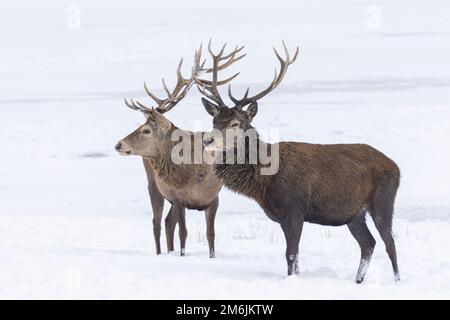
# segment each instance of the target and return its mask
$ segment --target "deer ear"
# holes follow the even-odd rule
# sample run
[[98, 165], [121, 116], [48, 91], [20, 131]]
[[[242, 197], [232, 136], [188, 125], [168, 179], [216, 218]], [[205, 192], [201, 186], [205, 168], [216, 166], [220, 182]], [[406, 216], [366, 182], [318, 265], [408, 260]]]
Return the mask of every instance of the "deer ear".
[[169, 131], [172, 126], [172, 123], [160, 113], [157, 110], [153, 109], [152, 112], [151, 117], [153, 118], [156, 125], [156, 126], [164, 132], [165, 132]]
[[254, 102], [252, 102], [248, 107], [246, 111], [246, 114], [249, 121], [253, 121], [252, 120], [257, 113], [258, 109], [258, 105], [256, 101]]
[[154, 113], [154, 108], [151, 109], [147, 111], [143, 111], [143, 113], [148, 123], [152, 123], [156, 124], [156, 121]]
[[143, 114], [147, 120], [151, 117], [151, 113], [147, 111], [142, 111]]
[[201, 99], [201, 100], [206, 110], [210, 115], [214, 117], [215, 116], [219, 113], [219, 106], [211, 102], [204, 98]]

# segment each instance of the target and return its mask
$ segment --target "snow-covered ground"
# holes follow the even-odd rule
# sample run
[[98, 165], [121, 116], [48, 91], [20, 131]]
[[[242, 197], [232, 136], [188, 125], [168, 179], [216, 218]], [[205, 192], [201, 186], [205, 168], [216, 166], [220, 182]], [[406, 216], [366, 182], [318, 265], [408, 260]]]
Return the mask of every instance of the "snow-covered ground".
[[[450, 143], [450, 42], [449, 1], [441, 0], [352, 1], [348, 0], [306, 1], [232, 1], [223, 2], [195, 1], [52, 1], [17, 1], [3, 5], [0, 12], [0, 162], [0, 298], [276, 298], [298, 299], [321, 298], [450, 298]], [[161, 94], [161, 76], [173, 83], [176, 65], [181, 55], [190, 63], [195, 47], [213, 37], [217, 48], [225, 40], [231, 45], [245, 44], [248, 56], [234, 68], [242, 73], [234, 82], [236, 92], [250, 85], [256, 91], [270, 81], [277, 62], [270, 48], [285, 39], [290, 48], [300, 45], [300, 57], [277, 90], [260, 102], [260, 110], [253, 124], [262, 131], [277, 128], [281, 139], [321, 143], [363, 142], [371, 144], [397, 161], [403, 173], [396, 206], [394, 225], [402, 282], [395, 283], [383, 243], [370, 221], [377, 245], [364, 285], [353, 284], [359, 260], [359, 248], [346, 227], [335, 228], [306, 224], [300, 246], [301, 276], [285, 277], [284, 238], [279, 226], [269, 220], [254, 202], [223, 190], [216, 223], [216, 260], [208, 259], [203, 212], [187, 211], [188, 233], [187, 256], [181, 258], [177, 252], [155, 256], [151, 217], [143, 165], [138, 157], [120, 157], [112, 148], [117, 141], [143, 122], [143, 116], [124, 107], [122, 97], [136, 97], [146, 101], [142, 85], [144, 79]], [[211, 119], [200, 104], [198, 91], [192, 90], [188, 98], [167, 115], [178, 127], [197, 130], [211, 128]]]

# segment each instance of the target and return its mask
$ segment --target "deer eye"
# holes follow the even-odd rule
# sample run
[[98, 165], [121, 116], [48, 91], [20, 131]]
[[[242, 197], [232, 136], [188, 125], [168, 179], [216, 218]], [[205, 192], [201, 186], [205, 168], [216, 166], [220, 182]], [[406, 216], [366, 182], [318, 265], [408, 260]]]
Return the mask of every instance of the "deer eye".
[[148, 129], [144, 129], [142, 132], [144, 133], [142, 134], [149, 134], [152, 132]]

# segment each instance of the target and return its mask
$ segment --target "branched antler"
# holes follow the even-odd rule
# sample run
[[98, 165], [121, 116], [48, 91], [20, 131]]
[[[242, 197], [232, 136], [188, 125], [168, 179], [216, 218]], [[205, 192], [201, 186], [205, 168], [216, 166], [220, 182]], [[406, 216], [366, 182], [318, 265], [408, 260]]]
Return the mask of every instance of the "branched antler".
[[[172, 91], [169, 90], [165, 81], [163, 77], [162, 82], [163, 88], [167, 95], [167, 98], [163, 99], [159, 98], [154, 94], [150, 90], [144, 81], [144, 87], [147, 94], [156, 102], [157, 106], [156, 110], [161, 113], [164, 113], [170, 110], [179, 102], [184, 98], [194, 82], [193, 77], [197, 75], [203, 68], [205, 62], [200, 63], [201, 57], [201, 46], [200, 49], [195, 51], [194, 66], [192, 70], [192, 74], [191, 78], [187, 79], [181, 74], [181, 70], [183, 59], [181, 59], [178, 65], [177, 70], [177, 81], [175, 87]], [[151, 108], [148, 107], [139, 102], [132, 99], [128, 100], [124, 99], [126, 105], [132, 109], [137, 110], [143, 112], [150, 112]]]
[[[220, 95], [218, 88], [218, 86], [223, 85], [228, 83], [232, 80], [239, 75], [239, 72], [228, 78], [223, 80], [218, 80], [218, 72], [228, 67], [237, 61], [243, 58], [247, 54], [237, 55], [245, 46], [238, 47], [237, 45], [231, 53], [224, 55], [226, 44], [223, 45], [223, 46], [217, 55], [214, 54], [211, 48], [211, 44], [212, 40], [210, 40], [208, 44], [208, 51], [212, 58], [212, 68], [203, 68], [204, 62], [200, 68], [200, 73], [193, 75], [193, 78], [196, 83], [199, 90], [204, 96], [217, 103], [218, 105], [225, 106], [224, 102]], [[212, 80], [201, 79], [197, 76], [202, 73], [212, 73]], [[201, 46], [199, 50], [201, 52]]]
[[275, 74], [273, 80], [267, 88], [261, 92], [253, 96], [248, 97], [249, 91], [248, 87], [242, 99], [238, 99], [233, 96], [231, 92], [231, 83], [228, 87], [228, 95], [235, 105], [235, 107], [241, 110], [243, 107], [252, 102], [260, 99], [269, 93], [273, 90], [279, 85], [287, 71], [289, 65], [295, 62], [299, 52], [299, 48], [297, 47], [294, 55], [292, 59], [291, 59], [287, 48], [284, 41], [282, 41], [286, 57], [285, 61], [280, 56], [275, 48], [273, 48], [274, 52], [280, 63], [280, 70], [279, 74], [275, 68]]

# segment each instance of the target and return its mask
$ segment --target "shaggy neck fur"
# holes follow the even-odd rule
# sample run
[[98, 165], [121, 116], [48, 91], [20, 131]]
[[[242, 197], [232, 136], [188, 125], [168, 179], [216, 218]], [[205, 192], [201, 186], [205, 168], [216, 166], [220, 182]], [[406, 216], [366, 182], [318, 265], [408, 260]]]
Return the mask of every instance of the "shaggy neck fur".
[[[258, 156], [257, 159], [257, 163], [253, 164], [249, 163], [249, 150], [248, 139], [246, 139], [244, 156], [240, 158], [239, 165], [237, 159], [237, 148], [234, 149], [234, 162], [230, 164], [229, 163], [217, 164], [215, 166], [215, 173], [222, 181], [227, 188], [231, 190], [257, 200], [262, 199], [265, 194], [265, 190], [268, 183], [273, 176], [261, 175], [261, 168], [263, 167]], [[270, 150], [270, 145], [259, 139], [258, 135], [256, 151], [259, 153], [261, 146], [267, 147], [266, 150]], [[224, 150], [223, 155], [224, 163], [226, 158], [226, 153]]]

